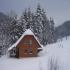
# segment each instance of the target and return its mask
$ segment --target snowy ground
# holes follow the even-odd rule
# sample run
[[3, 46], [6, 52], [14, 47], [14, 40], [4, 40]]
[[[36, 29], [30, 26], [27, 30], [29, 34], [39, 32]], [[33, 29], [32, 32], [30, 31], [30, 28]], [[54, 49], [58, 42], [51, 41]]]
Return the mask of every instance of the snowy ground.
[[39, 53], [39, 57], [27, 58], [20, 59], [10, 58], [6, 55], [0, 58], [0, 70], [49, 70], [49, 67], [53, 67], [52, 68], [56, 66], [56, 68], [58, 68], [60, 70], [70, 70], [70, 38], [69, 36], [67, 40], [65, 40], [65, 37], [61, 43], [61, 41], [54, 44], [51, 44], [44, 47], [42, 52]]

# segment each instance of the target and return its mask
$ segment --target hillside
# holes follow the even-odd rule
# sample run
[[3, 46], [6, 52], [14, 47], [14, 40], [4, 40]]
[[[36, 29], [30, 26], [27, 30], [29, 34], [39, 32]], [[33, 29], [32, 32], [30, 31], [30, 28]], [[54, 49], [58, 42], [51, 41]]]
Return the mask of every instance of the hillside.
[[42, 52], [40, 52], [38, 57], [28, 58], [17, 59], [13, 58], [9, 58], [8, 55], [4, 55], [4, 56], [0, 58], [0, 69], [3, 70], [51, 70], [51, 68], [54, 70], [55, 70], [56, 67], [56, 70], [59, 70], [57, 69], [62, 70], [67, 70], [65, 69], [70, 70], [70, 46], [69, 48], [70, 42], [70, 37], [68, 37], [67, 41], [66, 38], [63, 38], [63, 41], [60, 41], [56, 43], [48, 45], [44, 47]]
[[0, 13], [0, 28], [2, 27], [6, 27], [5, 28], [9, 25], [9, 22], [10, 20], [8, 16], [1, 12]]
[[61, 37], [69, 36], [70, 34], [70, 20], [68, 21], [66, 21], [61, 25], [57, 27], [56, 27], [55, 31], [58, 38], [63, 38]]

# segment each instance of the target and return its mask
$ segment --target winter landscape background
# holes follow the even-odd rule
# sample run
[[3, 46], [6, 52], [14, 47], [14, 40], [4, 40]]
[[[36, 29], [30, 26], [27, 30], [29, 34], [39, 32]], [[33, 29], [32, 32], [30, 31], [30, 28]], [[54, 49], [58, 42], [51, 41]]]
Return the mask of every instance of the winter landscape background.
[[55, 24], [53, 17], [52, 19], [52, 17], [48, 18], [47, 14], [46, 16], [47, 12], [45, 12], [44, 8], [42, 8], [40, 4], [39, 2], [36, 8], [34, 13], [30, 8], [25, 9], [22, 13], [22, 14], [18, 19], [17, 13], [16, 13], [13, 11], [10, 12], [6, 14], [2, 12], [0, 12], [0, 46], [1, 52], [0, 50], [1, 54], [0, 52], [1, 56], [3, 54], [5, 54], [6, 50], [13, 44], [17, 41], [24, 32], [26, 29], [30, 28], [33, 32], [38, 38], [40, 42], [42, 45], [46, 45], [48, 44], [57, 42], [58, 39], [63, 39], [61, 38], [66, 37], [70, 35], [70, 20], [64, 21], [61, 26], [55, 27], [56, 22]]
[[[37, 1], [31, 0], [27, 1], [23, 0], [17, 1], [17, 2], [13, 0], [12, 1], [8, 0], [5, 1], [3, 0], [1, 1], [0, 2], [0, 69], [3, 70], [10, 70], [8, 69], [14, 70], [24, 70], [22, 69], [29, 70], [33, 70], [31, 69], [40, 70], [70, 70], [70, 55], [69, 57], [70, 51], [69, 43], [70, 41], [70, 10], [70, 1], [68, 0], [57, 1], [53, 0], [54, 1], [43, 0], [45, 1], [39, 0], [35, 0]], [[26, 29], [31, 29], [35, 35], [36, 36], [37, 36], [40, 42], [43, 46], [43, 52], [42, 50], [39, 54], [39, 57], [33, 58], [29, 58], [17, 59], [9, 58], [7, 53], [7, 49], [10, 47], [19, 39]], [[20, 14], [21, 12], [21, 16]], [[20, 68], [21, 66], [21, 69]]]

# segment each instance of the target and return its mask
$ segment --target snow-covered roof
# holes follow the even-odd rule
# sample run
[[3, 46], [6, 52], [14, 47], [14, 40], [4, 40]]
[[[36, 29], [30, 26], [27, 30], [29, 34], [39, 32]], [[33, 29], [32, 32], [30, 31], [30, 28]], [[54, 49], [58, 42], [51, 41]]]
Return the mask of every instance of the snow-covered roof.
[[33, 35], [34, 37], [37, 41], [40, 46], [43, 47], [40, 43], [38, 39], [30, 29], [26, 29], [26, 30], [22, 35], [17, 41], [15, 44], [13, 44], [9, 49], [8, 47], [8, 51], [17, 46], [20, 41], [21, 41], [24, 36], [29, 35]]

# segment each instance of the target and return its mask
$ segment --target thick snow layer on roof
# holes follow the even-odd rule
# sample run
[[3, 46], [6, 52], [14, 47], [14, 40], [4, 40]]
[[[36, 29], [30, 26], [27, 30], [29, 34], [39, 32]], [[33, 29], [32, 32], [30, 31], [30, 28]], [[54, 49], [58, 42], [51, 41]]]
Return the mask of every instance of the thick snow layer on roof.
[[13, 44], [9, 49], [8, 47], [8, 51], [12, 49], [12, 48], [17, 46], [18, 44], [22, 39], [25, 35], [33, 35], [34, 37], [42, 48], [44, 47], [40, 44], [40, 43], [38, 39], [30, 29], [27, 29], [17, 41], [15, 44]]
[[34, 34], [30, 29], [26, 29], [26, 32], [25, 30], [24, 35], [34, 35]]

